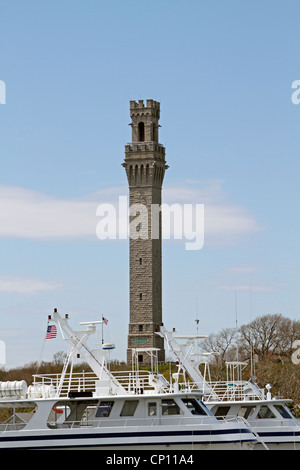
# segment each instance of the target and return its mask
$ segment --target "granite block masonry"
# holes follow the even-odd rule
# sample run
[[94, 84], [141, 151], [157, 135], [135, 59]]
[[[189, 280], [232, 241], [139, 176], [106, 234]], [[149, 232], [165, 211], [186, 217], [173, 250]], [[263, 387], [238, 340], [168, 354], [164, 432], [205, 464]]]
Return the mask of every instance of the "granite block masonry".
[[[155, 238], [151, 238], [151, 216], [147, 218], [146, 224], [141, 221], [142, 213], [130, 217], [130, 229], [135, 231], [135, 237], [129, 236], [129, 270], [130, 284], [129, 288], [130, 306], [127, 358], [128, 363], [132, 363], [132, 348], [158, 348], [158, 361], [165, 361], [164, 340], [154, 333], [162, 323], [162, 253], [161, 214], [156, 229], [159, 235]], [[159, 135], [160, 103], [149, 98], [145, 104], [143, 100], [135, 101], [130, 101], [130, 111], [132, 135], [132, 142], [125, 145], [125, 158], [123, 165], [126, 171], [129, 188], [129, 205], [131, 208], [135, 204], [146, 206], [149, 215], [154, 204], [161, 206], [161, 193], [165, 172], [168, 167], [165, 158], [165, 147], [159, 143]], [[140, 351], [138, 355], [138, 363], [143, 364], [149, 363], [150, 357], [146, 351]], [[148, 236], [136, 237], [136, 233], [139, 229], [148, 231]]]

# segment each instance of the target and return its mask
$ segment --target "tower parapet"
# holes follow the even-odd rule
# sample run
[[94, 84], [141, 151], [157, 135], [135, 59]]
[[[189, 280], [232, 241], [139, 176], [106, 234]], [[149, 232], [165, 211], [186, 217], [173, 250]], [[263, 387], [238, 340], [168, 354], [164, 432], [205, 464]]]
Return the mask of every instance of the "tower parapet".
[[155, 101], [151, 99], [146, 101], [146, 107], [143, 100], [135, 101], [130, 101], [130, 116], [132, 121], [130, 124], [132, 128], [132, 142], [158, 142], [159, 136], [158, 134], [159, 126], [158, 122], [160, 118], [160, 103]]

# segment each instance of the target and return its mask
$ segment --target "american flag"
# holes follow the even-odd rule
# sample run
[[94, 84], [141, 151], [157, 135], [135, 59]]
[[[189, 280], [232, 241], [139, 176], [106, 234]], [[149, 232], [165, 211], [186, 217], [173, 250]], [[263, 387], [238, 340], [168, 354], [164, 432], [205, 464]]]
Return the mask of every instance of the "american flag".
[[107, 325], [108, 321], [108, 319], [107, 319], [102, 316], [102, 322], [103, 320], [106, 325]]
[[56, 338], [57, 333], [57, 329], [55, 325], [49, 325], [47, 328], [46, 339], [49, 339]]

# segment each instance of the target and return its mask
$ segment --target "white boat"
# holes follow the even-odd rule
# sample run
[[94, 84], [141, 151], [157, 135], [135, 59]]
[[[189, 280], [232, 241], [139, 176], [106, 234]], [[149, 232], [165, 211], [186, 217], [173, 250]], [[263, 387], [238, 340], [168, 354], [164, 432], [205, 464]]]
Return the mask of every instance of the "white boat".
[[[75, 331], [70, 327], [68, 317], [62, 318], [56, 310], [50, 320], [57, 324], [64, 338], [69, 344], [69, 351], [61, 374], [35, 375], [32, 385], [28, 386], [24, 381], [0, 383], [0, 417], [7, 413], [7, 419], [0, 424], [0, 449], [107, 449], [111, 450], [124, 449], [170, 450], [213, 449], [250, 449], [256, 442], [256, 437], [240, 418], [217, 420], [204, 404], [199, 390], [186, 392], [171, 390], [167, 381], [157, 372], [157, 350], [147, 350], [153, 360], [153, 369], [149, 371], [141, 371], [136, 367], [137, 361], [133, 360], [133, 370], [128, 372], [111, 373], [107, 359], [110, 349], [90, 349], [87, 342], [89, 338], [96, 330], [97, 322], [88, 322], [83, 330]], [[88, 363], [93, 371], [77, 373], [73, 372], [73, 360], [78, 354]], [[139, 350], [133, 352], [136, 358]]]
[[[162, 326], [159, 333], [163, 336], [168, 344], [169, 350], [173, 352], [178, 361], [178, 374], [188, 375], [189, 379], [181, 384], [181, 390], [200, 390], [203, 394], [203, 401], [211, 412], [218, 418], [240, 417], [248, 424], [249, 428], [258, 438], [253, 450], [265, 449], [276, 450], [300, 450], [300, 423], [286, 406], [292, 400], [272, 397], [270, 384], [266, 385], [267, 393], [258, 387], [255, 382], [242, 380], [242, 371], [248, 363], [239, 361], [227, 362], [227, 380], [222, 382], [212, 382], [210, 378], [209, 365], [202, 352], [202, 360], [197, 359], [197, 342], [200, 336], [177, 336], [173, 332], [169, 332]], [[204, 374], [201, 373], [199, 367], [200, 363], [204, 364]], [[186, 343], [180, 344], [179, 339], [185, 339]]]

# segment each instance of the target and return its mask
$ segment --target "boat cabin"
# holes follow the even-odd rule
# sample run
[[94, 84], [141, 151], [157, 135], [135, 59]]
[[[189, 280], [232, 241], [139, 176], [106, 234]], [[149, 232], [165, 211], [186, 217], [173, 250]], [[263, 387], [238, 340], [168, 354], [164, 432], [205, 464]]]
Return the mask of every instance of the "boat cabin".
[[205, 418], [211, 418], [212, 414], [202, 402], [200, 395], [174, 395], [168, 394], [168, 396], [151, 395], [153, 396], [137, 395], [122, 397], [105, 397], [89, 399], [80, 398], [76, 399], [58, 400], [53, 406], [47, 422], [48, 427], [54, 427], [58, 428], [63, 427], [94, 426], [98, 427], [107, 426], [141, 425], [164, 424], [172, 424], [177, 420], [184, 419], [185, 423], [190, 417], [192, 420], [196, 417]]
[[270, 401], [261, 402], [263, 401], [239, 402], [236, 401], [232, 402], [216, 402], [207, 404], [210, 410], [218, 419], [234, 417], [241, 417], [251, 422], [256, 421], [258, 424], [259, 420], [274, 419], [282, 420], [288, 419], [290, 420], [295, 418], [286, 405], [284, 401], [274, 400], [274, 402]]
[[205, 420], [206, 423], [215, 422], [215, 418], [203, 403], [199, 394], [186, 394], [145, 395], [94, 397], [79, 397], [54, 400], [50, 399], [13, 401], [0, 404], [0, 431], [18, 430], [26, 428], [46, 428], [55, 429], [62, 428], [95, 427], [159, 425], [175, 424], [181, 422], [187, 424]]

